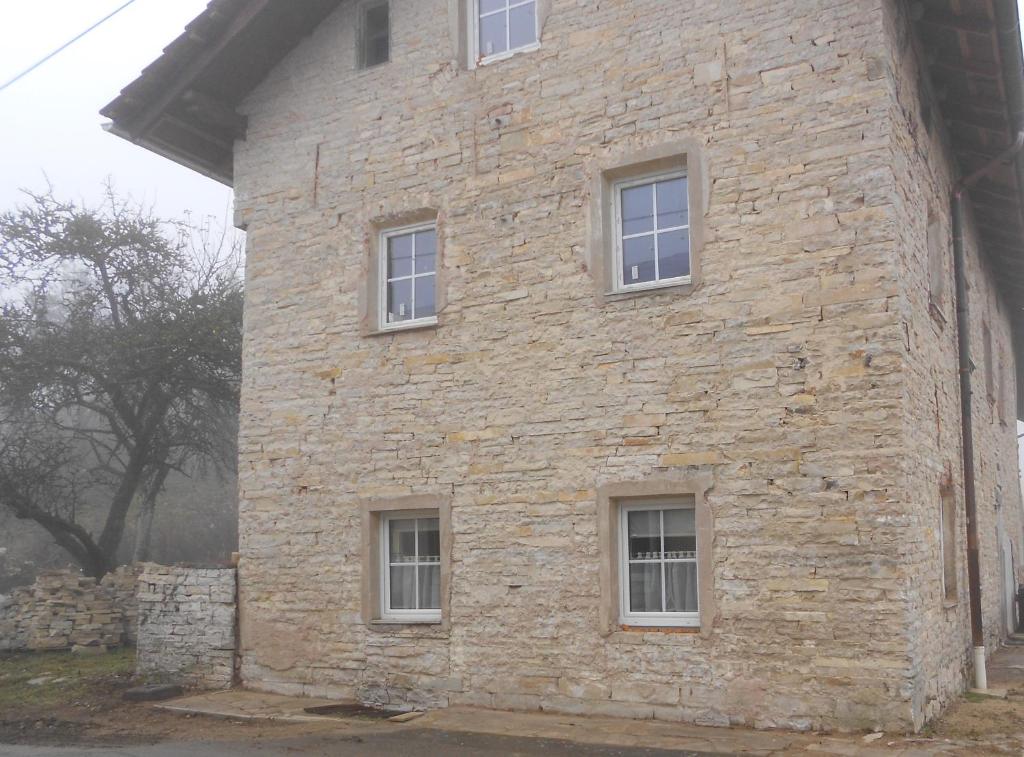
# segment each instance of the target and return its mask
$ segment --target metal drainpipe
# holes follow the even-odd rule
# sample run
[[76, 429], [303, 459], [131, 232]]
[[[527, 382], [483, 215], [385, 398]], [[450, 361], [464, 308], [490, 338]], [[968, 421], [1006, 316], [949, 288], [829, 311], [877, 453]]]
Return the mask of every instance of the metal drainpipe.
[[968, 301], [964, 249], [964, 196], [967, 190], [999, 164], [1015, 156], [1024, 146], [1024, 132], [1019, 132], [1014, 143], [992, 160], [973, 173], [957, 182], [952, 193], [951, 205], [956, 301], [956, 317], [961, 408], [962, 447], [967, 535], [969, 600], [974, 660], [974, 672], [975, 688], [985, 690], [987, 686], [986, 655], [981, 600], [980, 565], [972, 417], [972, 410], [969, 307]]

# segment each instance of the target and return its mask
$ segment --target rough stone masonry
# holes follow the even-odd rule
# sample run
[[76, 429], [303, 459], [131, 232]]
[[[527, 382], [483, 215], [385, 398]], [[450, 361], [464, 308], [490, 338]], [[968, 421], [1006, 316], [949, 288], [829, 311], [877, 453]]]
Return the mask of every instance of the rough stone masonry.
[[56, 570], [42, 573], [31, 586], [17, 588], [8, 597], [0, 597], [0, 652], [22, 651], [63, 650], [79, 646], [115, 647], [134, 644], [136, 636], [136, 611], [135, 590], [137, 570], [129, 565], [108, 573], [100, 582], [71, 570]]
[[[477, 68], [464, 61], [464, 13], [456, 0], [391, 0], [391, 63], [360, 71], [355, 50], [358, 3], [344, 3], [247, 98], [248, 138], [236, 146], [236, 204], [248, 245], [241, 436], [241, 676], [253, 688], [419, 706], [468, 705], [793, 728], [918, 728], [964, 687], [970, 646], [962, 514], [954, 537], [957, 595], [945, 596], [940, 528], [943, 491], [962, 505], [953, 311], [949, 297], [929, 310], [928, 229], [945, 233], [943, 278], [951, 289], [947, 199], [954, 171], [940, 132], [921, 123], [916, 53], [895, 0], [761, 0], [697, 3], [650, 0], [549, 0], [537, 49]], [[609, 624], [605, 601], [610, 555], [600, 493], [698, 489], [707, 509], [711, 612], [695, 634]], [[609, 298], [595, 285], [603, 241], [594, 209], [602, 172], [676, 145], [701, 174], [699, 283], [688, 290]], [[979, 508], [986, 626], [993, 642], [1006, 632], [1001, 551], [1022, 555], [1014, 418], [995, 400], [1015, 393], [1008, 310], [968, 228], [975, 345], [986, 328], [995, 345], [992, 400], [978, 401]], [[425, 496], [450, 512], [444, 621], [431, 626], [376, 623], [366, 603], [370, 508]], [[374, 238], [383, 225], [433, 214], [438, 227], [440, 308], [436, 328], [383, 335], [366, 328]]]
[[138, 615], [137, 672], [149, 678], [206, 688], [228, 688], [235, 680], [236, 577], [234, 568], [198, 568], [146, 564], [138, 580]]

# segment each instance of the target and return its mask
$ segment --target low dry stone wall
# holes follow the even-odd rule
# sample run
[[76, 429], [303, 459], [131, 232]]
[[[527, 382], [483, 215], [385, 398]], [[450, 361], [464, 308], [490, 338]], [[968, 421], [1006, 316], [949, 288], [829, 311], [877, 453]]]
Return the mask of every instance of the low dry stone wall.
[[146, 565], [140, 577], [137, 596], [139, 617], [137, 670], [141, 674], [191, 686], [210, 688], [228, 687], [233, 683], [235, 667], [236, 571], [232, 569], [208, 569]]
[[135, 593], [138, 569], [127, 565], [107, 575], [100, 582], [73, 571], [52, 571], [41, 574], [33, 585], [16, 589], [8, 596], [0, 600], [0, 651], [47, 650], [69, 649], [78, 646], [100, 646], [113, 647], [135, 643], [137, 616]]

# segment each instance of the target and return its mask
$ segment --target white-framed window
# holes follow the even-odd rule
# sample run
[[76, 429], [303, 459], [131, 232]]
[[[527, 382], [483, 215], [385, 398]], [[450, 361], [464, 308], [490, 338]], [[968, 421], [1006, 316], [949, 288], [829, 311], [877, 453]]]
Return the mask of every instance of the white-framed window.
[[388, 513], [381, 520], [381, 615], [382, 620], [401, 621], [441, 621], [441, 570], [440, 521], [437, 514], [407, 513]]
[[613, 184], [615, 240], [615, 291], [628, 291], [690, 283], [691, 277], [689, 222], [688, 179], [684, 171], [618, 181]]
[[623, 625], [640, 626], [680, 626], [699, 627], [698, 573], [695, 510], [693, 504], [639, 502], [620, 506], [620, 584], [621, 592], [620, 621]]
[[539, 28], [537, 8], [537, 0], [469, 0], [472, 4], [472, 36], [475, 61], [480, 65], [508, 57], [515, 53], [535, 49], [539, 46]]
[[380, 242], [380, 329], [393, 330], [436, 323], [437, 280], [437, 233], [435, 224], [430, 224], [382, 231]]

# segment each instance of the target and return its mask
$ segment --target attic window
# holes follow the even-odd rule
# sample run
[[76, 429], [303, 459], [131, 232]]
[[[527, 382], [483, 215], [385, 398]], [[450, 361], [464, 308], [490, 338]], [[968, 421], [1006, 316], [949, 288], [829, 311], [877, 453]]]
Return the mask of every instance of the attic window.
[[388, 62], [390, 58], [390, 38], [389, 5], [387, 1], [368, 3], [362, 7], [361, 12], [360, 25], [359, 64], [361, 68], [368, 68]]

